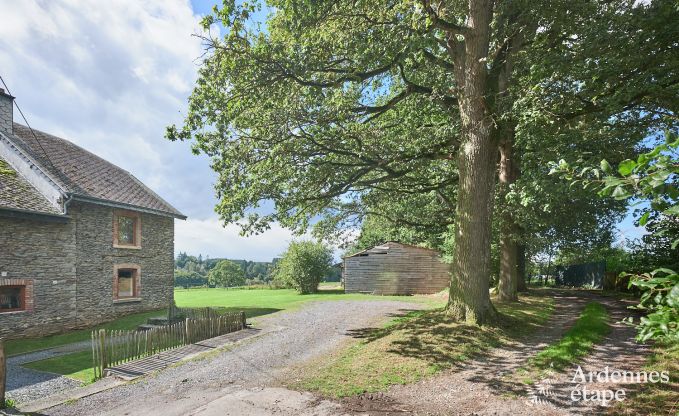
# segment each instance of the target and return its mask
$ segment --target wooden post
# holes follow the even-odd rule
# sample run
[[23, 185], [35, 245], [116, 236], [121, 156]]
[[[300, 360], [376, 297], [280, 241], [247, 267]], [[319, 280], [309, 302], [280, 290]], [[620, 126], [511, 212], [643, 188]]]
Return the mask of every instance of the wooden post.
[[187, 317], [185, 321], [186, 341], [186, 345], [188, 345], [192, 343], [192, 341], [190, 329], [190, 319], [188, 318]]
[[2, 338], [0, 338], [0, 409], [4, 409], [6, 405], [5, 397], [6, 385], [6, 362], [4, 348], [4, 342]]
[[240, 312], [241, 322], [241, 329], [245, 329], [246, 327], [246, 316], [244, 311], [242, 311]]
[[104, 370], [107, 366], [107, 353], [108, 353], [105, 342], [105, 332], [104, 328], [99, 330], [99, 335], [100, 349], [102, 358], [100, 362], [100, 373], [103, 378]]

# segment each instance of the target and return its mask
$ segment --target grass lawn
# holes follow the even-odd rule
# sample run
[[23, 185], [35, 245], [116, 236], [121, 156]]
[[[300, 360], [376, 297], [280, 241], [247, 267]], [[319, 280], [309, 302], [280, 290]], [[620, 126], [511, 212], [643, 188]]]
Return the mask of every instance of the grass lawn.
[[85, 383], [89, 383], [93, 381], [94, 377], [92, 358], [92, 351], [88, 350], [48, 359], [24, 364], [23, 367], [41, 371], [49, 372], [63, 375], [81, 381]]
[[140, 324], [145, 323], [149, 317], [161, 316], [166, 312], [162, 311], [150, 311], [126, 316], [104, 324], [99, 325], [93, 328], [79, 330], [69, 331], [65, 333], [41, 338], [34, 338], [10, 340], [5, 342], [5, 352], [9, 356], [30, 352], [91, 339], [91, 330], [102, 328], [113, 330], [132, 329], [136, 328]]
[[314, 301], [359, 300], [396, 300], [423, 303], [429, 304], [434, 307], [442, 304], [446, 299], [434, 296], [376, 296], [364, 294], [346, 294], [334, 283], [331, 285], [321, 285], [319, 292], [315, 294], [301, 295], [291, 289], [261, 289], [257, 290], [239, 289], [204, 288], [194, 289], [175, 289], [175, 300], [178, 307], [210, 307], [219, 308], [222, 312], [235, 311], [245, 311], [247, 317], [251, 318], [284, 310], [294, 309], [307, 302]]
[[382, 328], [355, 335], [363, 340], [306, 368], [300, 381], [292, 383], [291, 387], [318, 392], [326, 396], [341, 397], [382, 390], [390, 385], [411, 383], [465, 360], [474, 355], [513, 339], [522, 337], [534, 331], [550, 317], [553, 310], [553, 299], [535, 293], [522, 297], [518, 303], [506, 303], [496, 302], [495, 306], [502, 315], [498, 325], [481, 327], [452, 322], [442, 308], [414, 312], [392, 321]]

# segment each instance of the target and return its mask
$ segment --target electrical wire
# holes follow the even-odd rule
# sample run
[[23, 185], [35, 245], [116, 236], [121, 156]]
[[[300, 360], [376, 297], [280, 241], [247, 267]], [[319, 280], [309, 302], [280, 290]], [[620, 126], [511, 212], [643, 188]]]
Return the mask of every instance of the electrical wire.
[[[58, 173], [60, 172], [54, 165], [51, 160], [48, 154], [43, 147], [34, 131], [28, 122], [27, 119], [15, 99], [14, 98], [13, 102], [20, 114], [27, 127], [28, 127], [34, 138], [37, 143], [42, 151], [47, 161], [54, 170]], [[7, 85], [0, 74], [0, 81], [4, 87], [4, 88], [8, 95], [12, 95]]]

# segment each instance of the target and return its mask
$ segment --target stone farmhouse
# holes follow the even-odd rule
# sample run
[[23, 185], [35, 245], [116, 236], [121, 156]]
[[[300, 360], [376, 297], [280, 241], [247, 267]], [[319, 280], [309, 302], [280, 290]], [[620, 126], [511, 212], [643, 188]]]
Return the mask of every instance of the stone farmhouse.
[[173, 299], [174, 239], [174, 220], [187, 218], [128, 172], [68, 141], [13, 122], [13, 98], [0, 88], [0, 337], [12, 338], [40, 336], [108, 321], [122, 315], [169, 306]]

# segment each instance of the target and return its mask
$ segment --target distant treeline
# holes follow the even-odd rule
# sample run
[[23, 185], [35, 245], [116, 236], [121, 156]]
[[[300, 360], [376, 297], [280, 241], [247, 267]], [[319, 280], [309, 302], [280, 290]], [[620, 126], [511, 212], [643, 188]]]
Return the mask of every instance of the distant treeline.
[[[208, 272], [219, 262], [223, 260], [229, 260], [239, 265], [245, 274], [247, 285], [262, 284], [270, 284], [273, 278], [272, 274], [276, 264], [281, 259], [275, 258], [270, 262], [261, 262], [238, 259], [214, 258], [204, 257], [201, 255], [196, 256], [190, 255], [184, 252], [180, 252], [175, 259], [175, 269], [174, 274], [176, 287], [193, 287], [208, 286]], [[325, 277], [324, 281], [339, 281], [341, 273], [338, 269], [334, 268], [330, 275]]]

